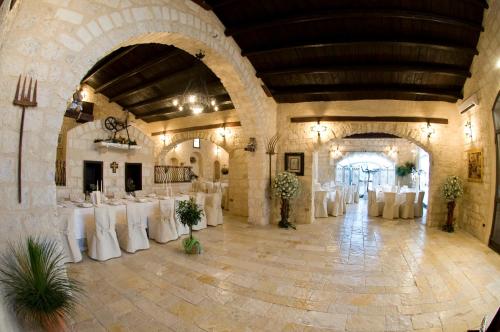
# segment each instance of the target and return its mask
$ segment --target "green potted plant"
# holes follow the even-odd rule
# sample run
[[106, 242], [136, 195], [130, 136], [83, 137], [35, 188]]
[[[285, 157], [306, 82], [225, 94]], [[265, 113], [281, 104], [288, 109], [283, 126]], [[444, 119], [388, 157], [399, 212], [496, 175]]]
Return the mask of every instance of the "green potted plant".
[[183, 225], [187, 225], [189, 228], [189, 237], [182, 240], [182, 242], [185, 252], [189, 254], [200, 254], [202, 249], [201, 245], [197, 239], [192, 235], [192, 226], [197, 225], [204, 213], [202, 209], [197, 205], [193, 198], [188, 199], [190, 200], [183, 201], [179, 201], [178, 205], [176, 209], [176, 214], [178, 219]]
[[8, 303], [20, 319], [41, 325], [47, 331], [64, 331], [66, 327], [65, 321], [73, 312], [80, 296], [83, 292], [79, 282], [67, 276], [63, 263], [63, 255], [58, 249], [57, 242], [38, 238], [28, 237], [25, 241], [9, 245], [6, 252], [0, 258], [0, 282], [3, 286], [4, 294]]
[[273, 184], [273, 189], [275, 196], [281, 199], [281, 212], [280, 210], [281, 219], [278, 225], [282, 228], [286, 228], [290, 227], [295, 229], [294, 225], [288, 221], [290, 210], [290, 201], [298, 195], [300, 186], [299, 181], [296, 175], [292, 173], [285, 171], [278, 174], [275, 178]]
[[447, 218], [446, 223], [443, 227], [443, 231], [452, 232], [454, 231], [453, 219], [455, 206], [456, 206], [456, 200], [463, 195], [463, 184], [461, 179], [457, 176], [449, 176], [446, 180], [441, 189], [442, 197], [446, 200], [447, 204]]

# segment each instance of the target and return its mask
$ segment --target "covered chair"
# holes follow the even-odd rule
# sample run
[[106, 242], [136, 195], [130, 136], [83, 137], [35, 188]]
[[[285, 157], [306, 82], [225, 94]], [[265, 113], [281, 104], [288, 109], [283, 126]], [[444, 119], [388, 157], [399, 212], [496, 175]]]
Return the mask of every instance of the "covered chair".
[[217, 192], [217, 193], [207, 196], [205, 203], [205, 208], [207, 224], [211, 226], [216, 226], [223, 223], [223, 216], [221, 204], [222, 194], [221, 192]]
[[74, 217], [75, 209], [60, 209], [58, 212], [61, 241], [64, 256], [63, 261], [64, 263], [71, 262], [75, 263], [81, 261], [82, 257], [78, 242], [75, 236], [74, 223]]
[[400, 205], [399, 212], [400, 217], [404, 219], [413, 219], [414, 217], [415, 203], [415, 195], [417, 195], [413, 192], [409, 192], [405, 193], [405, 201], [404, 203]]
[[353, 197], [354, 203], [359, 203], [359, 184], [355, 184], [357, 185], [354, 185]]
[[197, 231], [203, 229], [207, 228], [207, 220], [205, 206], [205, 202], [207, 194], [201, 193], [196, 193], [196, 197], [195, 200], [198, 207], [202, 209], [203, 213], [199, 222], [195, 225], [193, 225], [192, 229]]
[[179, 237], [177, 232], [177, 228], [175, 218], [175, 198], [168, 198], [159, 201], [160, 210], [160, 214], [155, 216], [150, 220], [149, 227], [149, 237], [159, 243], [165, 243], [170, 241], [175, 240]]
[[341, 215], [340, 210], [340, 205], [341, 201], [339, 196], [336, 191], [330, 191], [328, 194], [327, 206], [327, 210], [328, 214], [335, 217]]
[[376, 192], [374, 191], [368, 190], [368, 215], [372, 217], [376, 217], [381, 215], [383, 211], [384, 207], [384, 202], [382, 201], [378, 201], [376, 197]]
[[[187, 234], [189, 234], [189, 228], [187, 225], [183, 225], [178, 219], [177, 214], [175, 214], [176, 226], [178, 235], [181, 236]], [[177, 196], [175, 199], [175, 207], [177, 210], [178, 202], [181, 201], [185, 201], [190, 199], [191, 198], [187, 195], [183, 195], [181, 196]]]
[[422, 191], [418, 193], [418, 195], [417, 200], [414, 206], [414, 216], [415, 218], [419, 218], [423, 216], [423, 201], [425, 193], [425, 192]]
[[399, 206], [401, 205], [396, 202], [396, 193], [394, 192], [385, 192], [384, 195], [384, 200], [385, 202], [383, 210], [383, 215], [382, 215], [384, 219], [392, 219], [399, 218]]
[[115, 229], [116, 221], [116, 211], [114, 207], [106, 206], [102, 207], [96, 207], [94, 210], [94, 223], [87, 223], [86, 228], [88, 248], [88, 256], [94, 260], [103, 261], [122, 256]]
[[116, 229], [120, 247], [124, 250], [130, 253], [134, 253], [138, 250], [149, 249], [149, 242], [146, 231], [147, 221], [141, 203], [128, 202], [126, 208], [127, 212], [126, 221], [125, 223], [118, 223]]
[[327, 191], [315, 191], [314, 194], [314, 205], [315, 209], [314, 216], [316, 218], [324, 218], [328, 217], [327, 208]]

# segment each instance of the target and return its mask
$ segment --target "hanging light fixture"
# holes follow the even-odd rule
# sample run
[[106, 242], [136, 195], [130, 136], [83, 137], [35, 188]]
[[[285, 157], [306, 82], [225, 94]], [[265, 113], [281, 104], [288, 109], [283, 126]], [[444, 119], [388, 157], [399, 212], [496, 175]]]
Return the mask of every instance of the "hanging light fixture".
[[231, 131], [229, 128], [226, 128], [225, 124], [217, 130], [218, 134], [223, 138], [225, 138], [231, 135], [232, 132]]
[[430, 138], [434, 133], [435, 135], [435, 129], [432, 127], [431, 126], [430, 122], [427, 122], [427, 125], [422, 127], [421, 129], [425, 136], [426, 135], [430, 140]]
[[[209, 110], [218, 111], [219, 109], [216, 99], [208, 93], [206, 83], [201, 74], [197, 77], [190, 80], [183, 94], [177, 97], [172, 100], [172, 106], [177, 108], [179, 111], [190, 110], [194, 115], [200, 114]], [[196, 59], [202, 62], [205, 55], [201, 50], [195, 54]]]
[[320, 121], [318, 121], [317, 124], [313, 125], [311, 128], [311, 132], [313, 132], [317, 133], [318, 137], [324, 132], [327, 130], [327, 126], [325, 125], [320, 124]]

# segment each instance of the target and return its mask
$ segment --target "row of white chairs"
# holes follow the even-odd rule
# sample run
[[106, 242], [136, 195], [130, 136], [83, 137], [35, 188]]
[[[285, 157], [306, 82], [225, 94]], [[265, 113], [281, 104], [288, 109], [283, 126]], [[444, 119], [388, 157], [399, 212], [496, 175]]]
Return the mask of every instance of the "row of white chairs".
[[344, 215], [346, 212], [347, 204], [357, 203], [359, 202], [358, 185], [350, 185], [348, 186], [337, 186], [328, 190], [323, 190], [315, 191], [314, 196], [314, 214], [315, 218], [325, 218], [329, 215], [334, 216]]
[[[159, 214], [148, 219], [141, 211], [140, 203], [126, 202], [126, 219], [124, 223], [117, 223], [116, 208], [106, 205], [94, 207], [94, 222], [86, 227], [86, 237], [88, 246], [87, 255], [94, 260], [103, 261], [121, 256], [120, 248], [129, 253], [134, 253], [139, 250], [149, 249], [149, 242], [146, 230], [149, 221], [149, 237], [159, 243], [165, 243], [177, 239], [181, 236], [189, 233], [189, 228], [178, 221], [175, 212], [176, 202], [183, 200], [188, 200], [190, 196], [186, 195], [159, 201]], [[82, 260], [80, 249], [74, 232], [74, 209], [68, 209], [61, 214], [63, 224], [62, 239], [64, 252], [67, 262], [78, 262]], [[200, 222], [194, 226], [192, 230], [200, 230], [205, 228], [209, 225], [216, 226], [223, 223], [222, 211], [220, 207], [220, 201], [221, 195], [215, 195], [209, 205], [205, 207], [205, 196], [201, 193], [196, 195], [196, 202], [205, 212]]]
[[368, 193], [368, 215], [373, 217], [380, 216], [385, 219], [395, 219], [399, 218], [408, 219], [420, 218], [423, 214], [423, 201], [425, 193], [426, 192], [420, 191], [416, 200], [416, 192], [408, 192], [404, 193], [405, 198], [403, 202], [399, 202], [397, 199], [397, 193], [393, 192], [385, 192], [383, 201], [377, 199], [376, 192], [369, 190]]

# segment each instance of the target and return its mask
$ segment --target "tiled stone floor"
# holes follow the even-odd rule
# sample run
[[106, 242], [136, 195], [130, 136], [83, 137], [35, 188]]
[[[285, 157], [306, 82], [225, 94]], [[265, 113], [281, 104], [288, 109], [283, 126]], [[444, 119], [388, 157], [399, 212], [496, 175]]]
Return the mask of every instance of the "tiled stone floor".
[[279, 229], [275, 226], [259, 227], [246, 224], [244, 219], [226, 216], [225, 225], [196, 232], [206, 250], [199, 256], [189, 256], [182, 253], [180, 240], [163, 245], [152, 243], [151, 249], [101, 263], [85, 259], [83, 263], [69, 265], [70, 274], [84, 282], [88, 297], [79, 309], [72, 327], [77, 331], [384, 331], [465, 331], [478, 326], [484, 314], [493, 311], [500, 303], [500, 256], [465, 233], [446, 234], [436, 229], [427, 229], [417, 221], [368, 219], [364, 204], [350, 206], [346, 217], [320, 219], [312, 225], [299, 225], [296, 231]]

